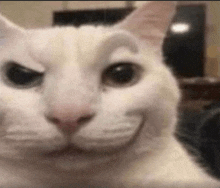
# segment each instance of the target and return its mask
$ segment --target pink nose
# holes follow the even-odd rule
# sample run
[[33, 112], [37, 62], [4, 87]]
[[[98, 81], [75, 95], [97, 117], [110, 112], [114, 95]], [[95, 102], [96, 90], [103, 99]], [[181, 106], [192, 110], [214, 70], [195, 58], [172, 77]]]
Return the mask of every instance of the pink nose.
[[54, 124], [60, 129], [65, 132], [73, 133], [79, 126], [90, 121], [93, 118], [95, 114], [94, 112], [89, 105], [75, 106], [77, 105], [67, 104], [58, 104], [60, 105], [53, 106], [50, 111], [46, 116], [48, 120]]

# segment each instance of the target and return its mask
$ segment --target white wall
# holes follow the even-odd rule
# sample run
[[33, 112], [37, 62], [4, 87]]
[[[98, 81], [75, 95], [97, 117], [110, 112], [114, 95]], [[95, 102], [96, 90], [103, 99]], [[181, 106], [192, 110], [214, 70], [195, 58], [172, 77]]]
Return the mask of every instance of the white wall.
[[[53, 19], [53, 13], [54, 11], [66, 9], [71, 10], [88, 9], [105, 8], [109, 8], [126, 7], [128, 2], [126, 1], [0, 1], [0, 12], [11, 20], [17, 24], [26, 28], [48, 27], [52, 25]], [[133, 1], [134, 6], [141, 6], [146, 1]]]
[[207, 75], [218, 77], [220, 77], [220, 10], [220, 2], [218, 1], [210, 1], [209, 4], [208, 10], [207, 29], [207, 36], [206, 47], [207, 51], [206, 55], [207, 55], [206, 71]]
[[52, 18], [53, 14], [52, 14], [54, 10], [61, 10], [62, 8], [62, 1], [1, 1], [0, 4], [0, 9], [1, 13], [17, 24], [24, 27], [28, 28], [45, 27], [50, 26], [52, 23]]
[[67, 7], [72, 10], [79, 9], [89, 9], [106, 8], [112, 8], [121, 7], [125, 7], [126, 3], [126, 1], [67, 1], [68, 5]]

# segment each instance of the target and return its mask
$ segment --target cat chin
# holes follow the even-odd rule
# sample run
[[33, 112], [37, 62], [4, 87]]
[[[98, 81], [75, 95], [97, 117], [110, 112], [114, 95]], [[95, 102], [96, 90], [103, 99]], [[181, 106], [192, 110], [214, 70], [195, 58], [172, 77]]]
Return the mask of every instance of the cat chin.
[[0, 157], [8, 161], [15, 162], [24, 166], [32, 167], [36, 167], [42, 170], [50, 168], [52, 172], [70, 173], [77, 177], [77, 175], [82, 176], [90, 176], [96, 174], [98, 174], [104, 170], [102, 169], [108, 170], [112, 168], [116, 164], [120, 163], [125, 160], [125, 155], [119, 152], [113, 153], [108, 153], [102, 154], [104, 153], [90, 152], [85, 152], [78, 150], [65, 150], [48, 153], [37, 153], [36, 151], [32, 153], [29, 152], [27, 155], [23, 154], [8, 156]]
[[43, 152], [37, 149], [32, 148], [28, 148], [11, 151], [12, 152], [5, 156], [0, 155], [0, 157], [8, 161], [13, 161], [18, 164], [22, 164], [22, 166], [29, 166], [38, 167], [42, 170], [44, 169], [51, 168], [52, 171], [72, 173], [80, 176], [82, 175], [89, 176], [93, 174], [98, 174], [104, 171], [109, 170], [113, 168], [117, 168], [119, 164], [120, 165], [138, 158], [137, 154], [135, 154], [134, 149], [133, 143], [130, 144], [123, 148], [109, 152], [88, 151], [75, 148], [77, 147], [67, 147], [63, 149], [47, 152]]
[[73, 171], [85, 173], [94, 172], [98, 172], [100, 167], [102, 170], [103, 166], [108, 166], [108, 164], [113, 162], [119, 157], [116, 153], [112, 154], [108, 154], [88, 153], [79, 153], [76, 151], [71, 151], [73, 152], [68, 152], [64, 154], [62, 154], [58, 156], [52, 156], [48, 157], [47, 155], [46, 160], [48, 160], [53, 161], [56, 167], [57, 168], [66, 171]]

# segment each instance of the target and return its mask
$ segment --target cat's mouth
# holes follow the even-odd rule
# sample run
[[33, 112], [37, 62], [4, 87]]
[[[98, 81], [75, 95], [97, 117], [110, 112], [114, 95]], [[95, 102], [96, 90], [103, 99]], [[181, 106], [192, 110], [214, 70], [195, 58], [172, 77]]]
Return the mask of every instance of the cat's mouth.
[[97, 154], [100, 157], [111, 156], [116, 154], [120, 152], [126, 148], [126, 146], [124, 146], [119, 148], [115, 148], [114, 150], [101, 151], [97, 150], [87, 150], [79, 148], [73, 145], [69, 145], [64, 148], [59, 150], [58, 150], [47, 153], [44, 154], [45, 157], [50, 158], [56, 158], [68, 156], [76, 157], [78, 156], [82, 156], [97, 157]]
[[119, 156], [121, 151], [117, 150], [110, 152], [90, 151], [81, 149], [71, 145], [64, 148], [60, 150], [55, 151], [41, 155], [42, 158], [46, 163], [55, 165], [58, 169], [76, 171], [86, 172], [92, 170], [93, 174], [95, 171], [95, 169], [99, 169], [102, 165], [106, 164], [111, 161], [115, 161], [118, 157]]

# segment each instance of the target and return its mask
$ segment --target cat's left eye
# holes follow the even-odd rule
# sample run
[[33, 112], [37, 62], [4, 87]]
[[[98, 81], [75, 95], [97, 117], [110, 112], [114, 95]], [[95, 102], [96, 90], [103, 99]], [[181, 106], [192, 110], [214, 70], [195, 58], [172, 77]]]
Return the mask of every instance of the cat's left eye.
[[105, 85], [113, 87], [127, 87], [133, 85], [138, 82], [141, 76], [141, 69], [138, 65], [131, 63], [119, 63], [112, 65], [105, 70], [102, 77], [102, 80]]
[[3, 73], [4, 71], [4, 75], [3, 80], [4, 78], [5, 82], [14, 87], [25, 89], [34, 87], [40, 84], [42, 80], [43, 74], [22, 66], [14, 62], [8, 62], [4, 67]]

